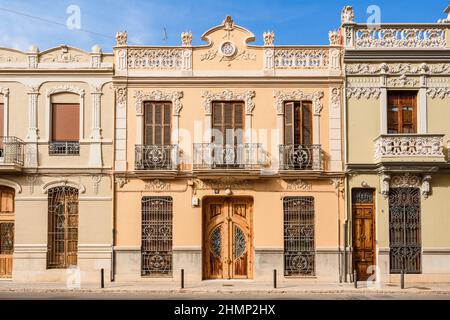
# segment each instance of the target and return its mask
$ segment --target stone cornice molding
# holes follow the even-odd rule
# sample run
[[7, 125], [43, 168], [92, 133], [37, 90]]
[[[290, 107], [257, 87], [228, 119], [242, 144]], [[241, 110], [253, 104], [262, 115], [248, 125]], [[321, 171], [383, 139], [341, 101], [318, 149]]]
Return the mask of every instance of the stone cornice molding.
[[395, 63], [389, 64], [385, 63], [377, 64], [372, 64], [361, 63], [357, 64], [348, 64], [346, 67], [346, 72], [347, 76], [350, 75], [450, 75], [450, 64], [448, 63], [429, 64], [425, 63], [420, 64], [402, 63]]
[[[183, 107], [181, 102], [181, 98], [183, 98], [183, 92], [179, 91], [163, 92], [159, 90], [153, 90], [155, 91], [148, 92], [140, 91], [136, 91], [134, 95], [135, 100], [136, 114], [139, 115], [143, 115], [143, 101], [168, 101], [172, 102], [172, 115], [178, 117]], [[120, 98], [121, 100], [126, 99], [126, 88], [125, 91], [122, 91], [122, 95]]]
[[203, 99], [202, 104], [204, 111], [206, 115], [212, 115], [212, 101], [245, 101], [245, 109], [246, 115], [252, 115], [255, 107], [255, 104], [253, 100], [256, 94], [256, 92], [252, 90], [249, 90], [242, 93], [238, 93], [230, 90], [227, 90], [215, 93], [206, 90], [202, 92], [201, 96]]
[[14, 181], [12, 181], [8, 179], [0, 178], [0, 185], [6, 186], [15, 189], [16, 193], [21, 194], [22, 192], [22, 186], [18, 183]]
[[313, 111], [315, 116], [319, 116], [323, 109], [323, 105], [322, 100], [324, 96], [324, 91], [317, 91], [313, 93], [305, 93], [299, 90], [291, 91], [288, 92], [275, 90], [273, 93], [275, 99], [275, 103], [274, 105], [278, 115], [284, 115], [284, 101], [312, 101], [313, 105]]

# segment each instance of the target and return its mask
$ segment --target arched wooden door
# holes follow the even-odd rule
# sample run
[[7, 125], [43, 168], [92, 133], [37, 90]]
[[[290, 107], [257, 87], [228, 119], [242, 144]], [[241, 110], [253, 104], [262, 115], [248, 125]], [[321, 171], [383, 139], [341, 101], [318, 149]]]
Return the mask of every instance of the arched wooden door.
[[14, 244], [15, 210], [15, 205], [14, 201], [15, 193], [14, 189], [0, 186], [0, 278], [12, 278]]
[[253, 201], [249, 198], [224, 198], [218, 197], [205, 199], [204, 204], [204, 234], [203, 257], [203, 273], [204, 279], [252, 279], [253, 261], [252, 209]]

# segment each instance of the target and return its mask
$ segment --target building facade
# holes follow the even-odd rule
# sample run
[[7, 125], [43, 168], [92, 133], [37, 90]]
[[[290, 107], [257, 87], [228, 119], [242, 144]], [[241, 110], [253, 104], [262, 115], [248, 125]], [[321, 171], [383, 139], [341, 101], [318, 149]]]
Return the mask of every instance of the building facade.
[[99, 46], [94, 46], [91, 52], [86, 52], [67, 46], [62, 46], [41, 52], [34, 45], [27, 53], [0, 47], [0, 155], [0, 231], [0, 277], [20, 282], [40, 282], [93, 281], [99, 279], [99, 269], [111, 270], [112, 246], [112, 196], [113, 112], [114, 94], [112, 87], [113, 55], [103, 54]]
[[449, 281], [450, 259], [449, 215], [450, 199], [450, 185], [448, 149], [450, 136], [449, 116], [450, 38], [448, 19], [430, 24], [383, 24], [376, 27], [355, 23], [353, 9], [347, 6], [343, 12], [342, 34], [345, 48], [346, 98], [346, 128], [347, 209], [350, 234], [349, 238], [351, 269], [357, 271], [359, 279], [376, 278], [384, 282], [397, 281], [403, 271], [407, 276], [407, 281]]
[[205, 45], [193, 46], [191, 33], [182, 33], [182, 44], [177, 47], [128, 46], [126, 33], [119, 33], [114, 51], [115, 61], [114, 87], [116, 91], [115, 168], [115, 214], [114, 273], [117, 281], [179, 281], [181, 268], [189, 281], [249, 279], [256, 281], [269, 281], [275, 268], [287, 282], [300, 278], [339, 281], [342, 260], [339, 255], [342, 242], [340, 227], [344, 214], [341, 120], [341, 106], [343, 81], [341, 54], [337, 33], [330, 33], [331, 45], [317, 47], [275, 46], [273, 32], [264, 33], [264, 46], [251, 45], [254, 35], [228, 17], [222, 23], [202, 35]]

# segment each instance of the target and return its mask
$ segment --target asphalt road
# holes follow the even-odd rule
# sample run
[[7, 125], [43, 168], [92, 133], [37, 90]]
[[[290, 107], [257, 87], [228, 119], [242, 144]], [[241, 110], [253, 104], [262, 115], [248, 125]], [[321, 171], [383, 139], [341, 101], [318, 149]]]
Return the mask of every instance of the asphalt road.
[[411, 294], [407, 293], [393, 294], [332, 294], [292, 294], [288, 293], [282, 294], [263, 294], [259, 293], [255, 294], [224, 293], [192, 294], [187, 293], [173, 294], [156, 294], [134, 293], [44, 293], [20, 293], [0, 292], [0, 300], [285, 300], [283, 299], [292, 300], [450, 300], [450, 295], [430, 294]]

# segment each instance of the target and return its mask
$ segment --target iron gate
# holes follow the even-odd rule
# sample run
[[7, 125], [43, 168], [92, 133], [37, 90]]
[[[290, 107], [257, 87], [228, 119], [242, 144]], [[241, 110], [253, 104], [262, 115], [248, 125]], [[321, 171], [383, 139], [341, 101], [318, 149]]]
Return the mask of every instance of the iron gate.
[[171, 197], [144, 197], [142, 200], [142, 232], [141, 261], [141, 276], [148, 276], [157, 277], [164, 276], [172, 276], [172, 230], [173, 208], [173, 202]]
[[315, 230], [314, 197], [288, 197], [284, 199], [284, 272], [285, 276], [310, 276], [315, 274]]
[[50, 189], [48, 192], [48, 242], [47, 265], [49, 269], [67, 268], [72, 267], [77, 265], [78, 237], [78, 189], [65, 186]]
[[421, 222], [420, 189], [416, 188], [393, 188], [390, 190], [389, 201], [390, 223], [389, 227], [390, 233], [390, 273], [401, 273], [402, 269], [407, 273], [414, 274], [421, 273]]

